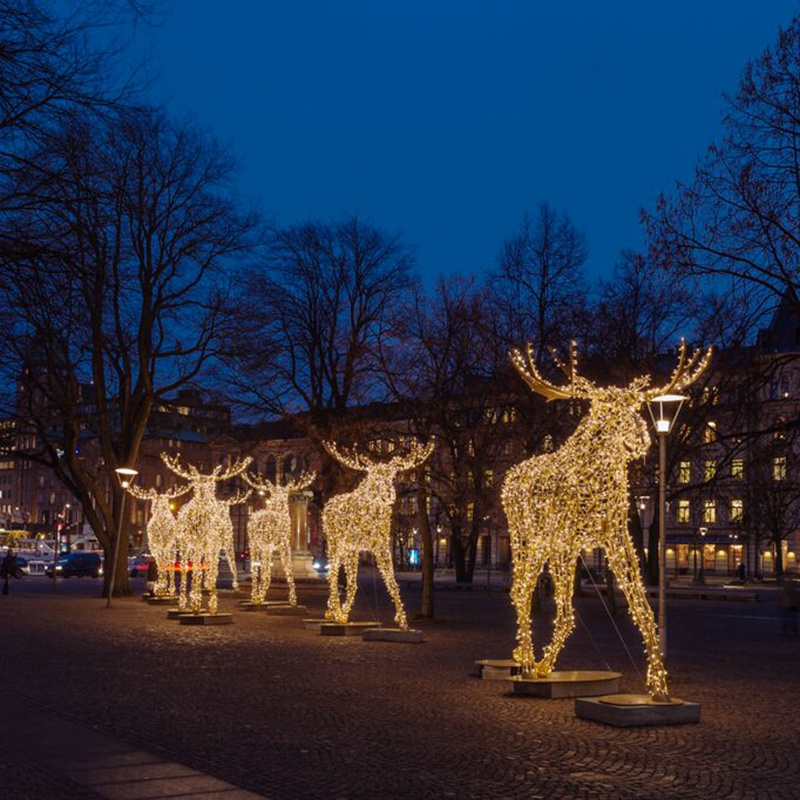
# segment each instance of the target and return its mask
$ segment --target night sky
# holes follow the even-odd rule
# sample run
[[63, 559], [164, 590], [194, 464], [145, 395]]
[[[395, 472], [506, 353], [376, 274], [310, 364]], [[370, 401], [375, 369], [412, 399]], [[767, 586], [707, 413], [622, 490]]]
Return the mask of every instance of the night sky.
[[690, 176], [697, 157], [720, 131], [721, 92], [734, 90], [745, 61], [758, 55], [800, 8], [796, 0], [671, 0], [516, 0], [507, 2], [382, 0], [176, 0], [160, 27], [141, 34], [141, 46], [152, 47], [153, 95], [178, 112], [189, 111], [233, 147], [243, 166], [243, 190], [280, 224], [357, 212], [415, 245], [420, 271], [429, 278], [441, 273], [491, 270], [504, 237], [517, 225], [524, 211], [545, 200], [568, 213], [588, 235], [590, 276], [608, 275], [621, 248], [642, 246], [637, 209], [651, 205], [659, 192]]

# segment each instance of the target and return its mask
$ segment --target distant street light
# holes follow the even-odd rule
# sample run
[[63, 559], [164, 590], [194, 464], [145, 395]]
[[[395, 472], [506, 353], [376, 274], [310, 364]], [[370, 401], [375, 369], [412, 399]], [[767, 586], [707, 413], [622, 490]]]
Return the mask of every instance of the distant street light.
[[125, 521], [125, 504], [128, 488], [138, 474], [138, 470], [123, 467], [115, 469], [115, 472], [123, 490], [120, 508], [119, 528], [118, 528], [114, 543], [109, 588], [107, 598], [107, 608], [111, 607], [116, 574], [116, 570], [119, 552], [119, 544], [123, 533]]
[[685, 399], [683, 395], [667, 394], [655, 397], [648, 401], [648, 409], [658, 436], [659, 446], [659, 595], [658, 622], [660, 651], [662, 658], [666, 658], [667, 647], [666, 598], [666, 527], [665, 523], [666, 511], [666, 440], [674, 425]]

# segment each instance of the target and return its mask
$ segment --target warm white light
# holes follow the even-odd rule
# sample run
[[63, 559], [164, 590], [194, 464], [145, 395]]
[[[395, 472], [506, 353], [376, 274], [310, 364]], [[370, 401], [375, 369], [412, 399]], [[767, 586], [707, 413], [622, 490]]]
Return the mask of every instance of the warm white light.
[[277, 552], [286, 578], [290, 604], [294, 606], [297, 602], [291, 555], [292, 535], [290, 509], [291, 494], [307, 489], [313, 482], [317, 474], [304, 472], [299, 477], [284, 484], [274, 483], [262, 477], [246, 474], [244, 478], [250, 486], [256, 489], [262, 498], [269, 491], [269, 499], [265, 501], [265, 507], [251, 513], [248, 519], [248, 541], [251, 558], [251, 573], [252, 577], [251, 602], [259, 604], [264, 602], [270, 585], [273, 556]]
[[[196, 613], [201, 613], [204, 589], [208, 592], [208, 610], [211, 615], [217, 612], [217, 580], [220, 552], [224, 550], [233, 578], [233, 587], [238, 588], [234, 543], [234, 532], [230, 514], [230, 506], [245, 502], [250, 495], [251, 491], [223, 500], [216, 499], [216, 484], [233, 478], [243, 473], [253, 460], [249, 456], [224, 469], [221, 464], [209, 473], [202, 473], [193, 465], [182, 466], [179, 459], [162, 452], [161, 458], [169, 469], [189, 482], [194, 496], [179, 510], [177, 518], [178, 548], [180, 555], [181, 583], [179, 597], [179, 609], [189, 609]], [[188, 562], [193, 564], [191, 592], [187, 594]]]
[[[341, 623], [348, 622], [356, 595], [359, 555], [362, 550], [371, 552], [395, 607], [395, 620], [401, 629], [408, 629], [408, 624], [393, 570], [391, 527], [392, 509], [396, 499], [395, 478], [401, 472], [416, 468], [426, 461], [433, 451], [433, 442], [424, 445], [412, 440], [408, 455], [393, 458], [387, 462], [376, 461], [353, 450], [349, 455], [332, 442], [324, 442], [325, 448], [338, 462], [351, 469], [365, 473], [365, 477], [353, 491], [335, 496], [329, 500], [323, 511], [323, 525], [327, 539], [330, 569], [329, 576], [329, 595], [327, 617]], [[338, 582], [340, 565], [344, 567], [347, 579], [346, 599], [341, 603]]]
[[127, 489], [130, 485], [133, 479], [138, 475], [138, 471], [132, 468], [127, 468], [123, 467], [121, 468], [116, 468], [115, 471], [123, 488]]
[[[648, 659], [647, 685], [653, 696], [667, 696], [667, 678], [660, 651], [656, 624], [639, 570], [638, 559], [627, 529], [629, 491], [627, 465], [646, 454], [651, 443], [647, 428], [639, 412], [643, 404], [656, 398], [679, 397], [669, 392], [689, 386], [707, 367], [711, 354], [698, 351], [688, 359], [685, 342], [680, 343], [679, 362], [665, 390], [649, 389], [650, 376], [638, 378], [625, 388], [599, 387], [578, 374], [576, 346], [572, 341], [568, 364], [555, 359], [569, 380], [562, 388], [546, 381], [537, 370], [530, 342], [524, 353], [516, 349], [511, 355], [514, 366], [531, 389], [551, 400], [579, 398], [592, 401], [589, 411], [561, 449], [527, 459], [508, 471], [501, 494], [509, 525], [513, 570], [511, 596], [517, 615], [517, 646], [513, 654], [524, 675], [549, 676], [574, 626], [572, 599], [576, 561], [582, 552], [602, 547], [626, 600], [633, 620], [642, 635]], [[556, 615], [552, 638], [538, 663], [534, 654], [531, 611], [532, 595], [545, 565], [549, 565], [554, 584]]]

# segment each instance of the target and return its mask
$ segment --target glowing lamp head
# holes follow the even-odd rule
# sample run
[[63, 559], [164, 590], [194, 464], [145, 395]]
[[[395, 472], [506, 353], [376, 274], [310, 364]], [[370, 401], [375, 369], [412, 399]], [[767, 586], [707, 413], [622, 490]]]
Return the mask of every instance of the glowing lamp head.
[[138, 475], [138, 471], [134, 469], [122, 467], [115, 470], [119, 480], [123, 488], [128, 488], [132, 482], [134, 478]]
[[673, 394], [664, 394], [651, 398], [648, 402], [648, 407], [653, 423], [658, 434], [669, 434], [681, 409], [683, 403], [686, 399], [685, 395]]

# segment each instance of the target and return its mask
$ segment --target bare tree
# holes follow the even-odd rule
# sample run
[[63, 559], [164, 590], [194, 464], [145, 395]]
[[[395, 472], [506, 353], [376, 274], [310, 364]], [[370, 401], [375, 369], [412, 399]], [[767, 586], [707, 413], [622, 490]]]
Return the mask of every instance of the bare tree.
[[587, 257], [585, 234], [577, 228], [566, 213], [559, 213], [547, 203], [541, 203], [533, 216], [525, 214], [518, 228], [505, 242], [499, 257], [499, 274], [493, 283], [509, 346], [529, 339], [534, 341], [538, 349], [537, 359], [541, 361], [551, 347], [558, 346], [571, 327], [572, 320], [585, 304], [586, 288], [582, 269]]
[[384, 333], [394, 309], [408, 290], [411, 254], [398, 235], [390, 234], [353, 215], [332, 223], [314, 222], [272, 230], [263, 264], [248, 271], [231, 314], [236, 323], [226, 351], [242, 398], [261, 413], [276, 414], [310, 412], [311, 424], [326, 427], [326, 416], [375, 398], [378, 338]]
[[776, 305], [778, 299], [786, 294], [798, 309], [798, 280], [800, 273], [800, 236], [797, 223], [800, 195], [800, 18], [796, 18], [779, 36], [776, 44], [747, 66], [734, 96], [725, 96], [724, 136], [718, 143], [712, 144], [696, 169], [692, 183], [678, 184], [673, 195], [661, 197], [654, 211], [643, 215], [648, 228], [652, 258], [670, 272], [714, 280], [714, 285], [735, 294], [740, 308], [745, 302], [755, 318]]
[[[122, 493], [113, 477], [115, 468], [134, 464], [155, 402], [196, 378], [214, 352], [227, 290], [221, 269], [249, 249], [253, 218], [241, 214], [230, 186], [235, 166], [225, 151], [194, 125], [170, 120], [158, 110], [140, 108], [119, 111], [109, 119], [77, 115], [42, 147], [24, 170], [15, 171], [9, 191], [24, 201], [15, 212], [6, 214], [0, 238], [0, 292], [8, 313], [0, 364], [6, 387], [20, 387], [2, 397], [5, 412], [17, 421], [18, 438], [15, 456], [47, 464], [81, 503], [87, 519], [106, 552], [107, 566], [117, 535], [127, 544], [127, 525], [120, 512]], [[127, 569], [117, 569], [116, 594], [127, 591]], [[127, 555], [127, 546], [121, 546], [120, 561]]]

